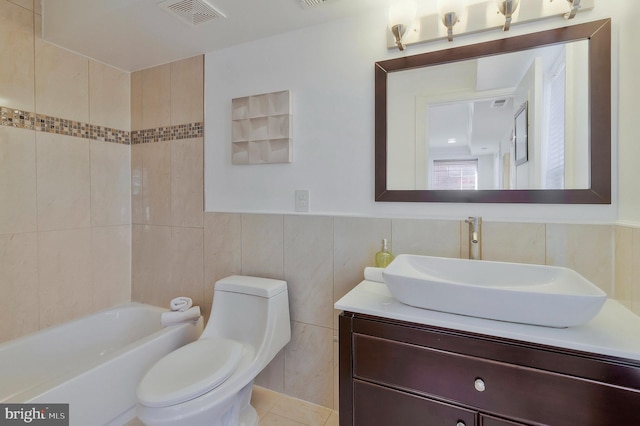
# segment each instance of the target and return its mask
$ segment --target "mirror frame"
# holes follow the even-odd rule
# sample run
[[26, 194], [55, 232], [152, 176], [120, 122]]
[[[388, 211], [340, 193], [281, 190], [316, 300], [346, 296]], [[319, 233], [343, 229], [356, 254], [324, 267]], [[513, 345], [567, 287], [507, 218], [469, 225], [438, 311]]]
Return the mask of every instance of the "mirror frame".
[[[611, 18], [592, 22], [465, 46], [376, 62], [375, 67], [375, 201], [396, 202], [445, 202], [468, 203], [533, 203], [556, 204], [611, 204]], [[387, 78], [389, 73], [449, 63], [529, 49], [542, 46], [589, 39], [589, 73], [588, 84], [590, 97], [589, 118], [590, 152], [590, 188], [586, 189], [482, 190], [387, 190]]]

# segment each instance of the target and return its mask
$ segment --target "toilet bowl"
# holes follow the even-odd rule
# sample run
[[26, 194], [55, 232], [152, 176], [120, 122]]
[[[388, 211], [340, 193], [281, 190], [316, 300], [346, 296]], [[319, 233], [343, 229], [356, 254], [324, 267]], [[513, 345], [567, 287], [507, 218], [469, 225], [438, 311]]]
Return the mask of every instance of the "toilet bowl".
[[255, 410], [250, 404], [251, 392], [254, 379], [289, 341], [291, 336], [287, 286], [285, 281], [245, 276], [230, 276], [215, 283], [212, 314], [200, 338], [194, 342], [184, 346], [169, 354], [152, 366], [138, 385], [136, 415], [145, 425], [242, 426], [256, 425], [258, 418]]

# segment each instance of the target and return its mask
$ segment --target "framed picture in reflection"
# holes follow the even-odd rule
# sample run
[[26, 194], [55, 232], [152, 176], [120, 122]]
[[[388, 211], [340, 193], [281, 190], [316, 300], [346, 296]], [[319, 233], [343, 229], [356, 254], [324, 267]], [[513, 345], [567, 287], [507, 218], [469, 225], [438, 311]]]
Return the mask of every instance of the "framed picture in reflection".
[[524, 102], [515, 114], [514, 119], [514, 138], [515, 152], [514, 154], [516, 166], [522, 165], [528, 161], [528, 103]]

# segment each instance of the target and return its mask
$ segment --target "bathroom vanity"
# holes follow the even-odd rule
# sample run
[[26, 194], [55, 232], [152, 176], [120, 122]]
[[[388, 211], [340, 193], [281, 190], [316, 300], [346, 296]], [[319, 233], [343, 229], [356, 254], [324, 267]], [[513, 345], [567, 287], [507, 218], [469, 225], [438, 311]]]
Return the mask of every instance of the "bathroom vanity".
[[375, 426], [404, 425], [464, 426], [553, 425], [640, 425], [640, 319], [614, 300], [608, 300], [596, 318], [582, 326], [560, 329], [494, 321], [415, 308], [396, 301], [388, 291], [384, 283], [364, 281], [337, 303], [335, 307], [343, 311], [339, 318], [340, 366], [340, 425]]

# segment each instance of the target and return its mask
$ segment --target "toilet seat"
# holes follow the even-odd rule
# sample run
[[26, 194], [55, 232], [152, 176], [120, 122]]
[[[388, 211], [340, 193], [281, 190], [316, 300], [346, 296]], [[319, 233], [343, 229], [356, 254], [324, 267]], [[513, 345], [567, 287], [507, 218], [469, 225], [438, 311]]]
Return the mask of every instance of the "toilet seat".
[[148, 371], [139, 384], [137, 390], [138, 400], [143, 404], [150, 407], [164, 407], [177, 404], [197, 397], [208, 392], [221, 384], [229, 378], [237, 368], [241, 361], [243, 345], [237, 341], [221, 338], [202, 338], [172, 352], [160, 360]]

